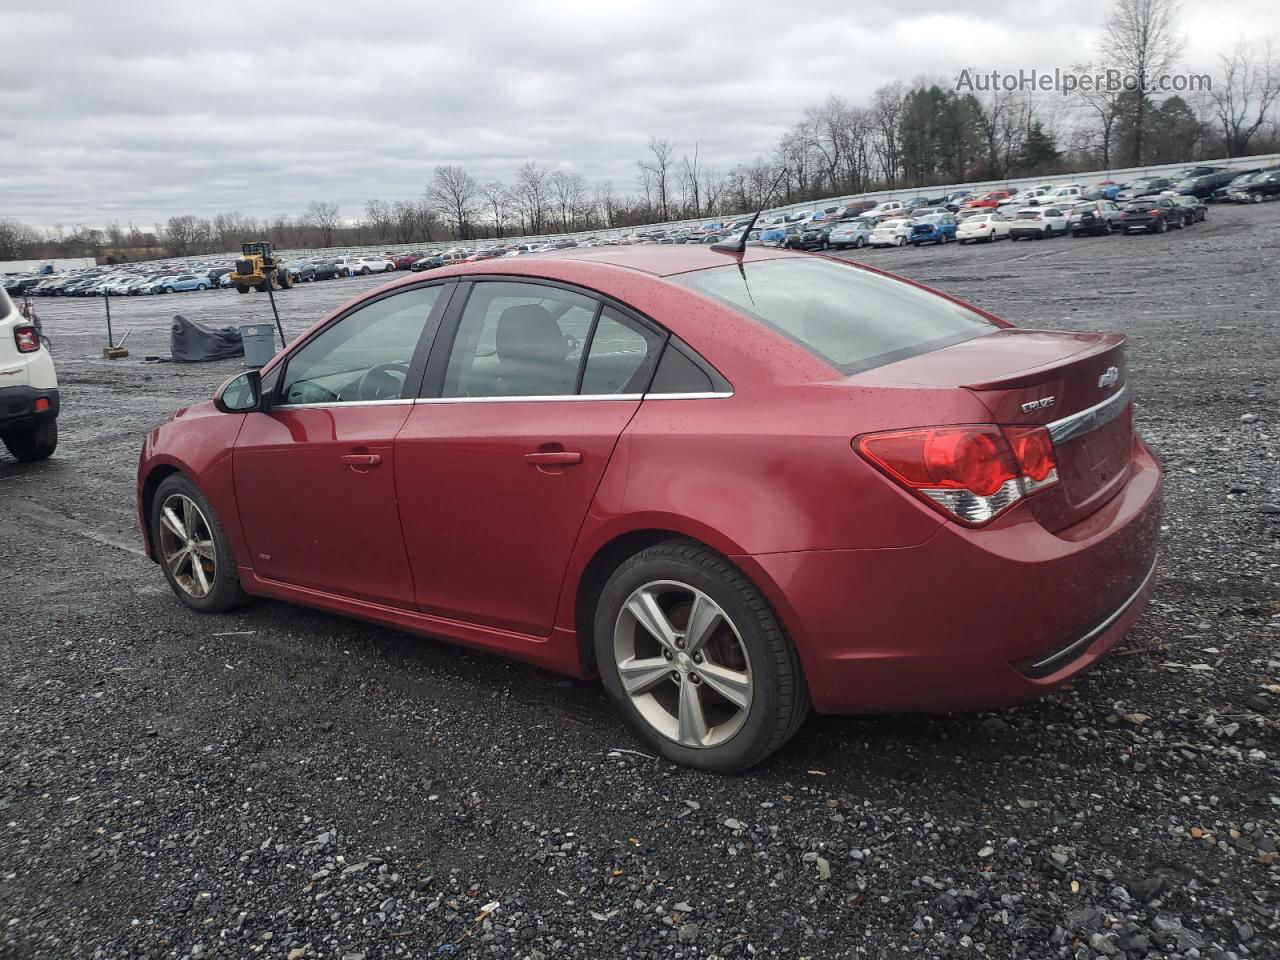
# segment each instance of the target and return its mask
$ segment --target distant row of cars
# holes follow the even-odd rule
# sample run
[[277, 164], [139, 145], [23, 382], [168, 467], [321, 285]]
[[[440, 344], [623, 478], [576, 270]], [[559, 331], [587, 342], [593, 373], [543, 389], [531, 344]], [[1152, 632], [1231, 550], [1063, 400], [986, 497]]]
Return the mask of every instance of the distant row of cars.
[[[862, 200], [768, 217], [753, 230], [748, 242], [810, 250], [975, 242], [1139, 230], [1159, 232], [1203, 221], [1208, 203], [1257, 203], [1280, 197], [1280, 166], [1261, 169], [1230, 169], [1212, 164], [1191, 167], [1177, 177], [1144, 177], [1125, 183], [1106, 180], [1091, 185], [1069, 184], [974, 192], [960, 189], [932, 198], [922, 195], [903, 200]], [[409, 270], [423, 271], [455, 263], [525, 255], [577, 246], [712, 243], [745, 229], [750, 216], [692, 227], [652, 228], [621, 237], [564, 238], [552, 241], [516, 243], [493, 242], [476, 248], [460, 247], [434, 253], [408, 252], [294, 259], [285, 265], [297, 283]], [[205, 261], [124, 267], [99, 267], [72, 273], [4, 277], [4, 289], [12, 296], [129, 296], [163, 294], [232, 287], [231, 262]]]
[[1178, 178], [1145, 177], [1123, 184], [1107, 180], [1097, 184], [1040, 185], [1019, 190], [1005, 189], [976, 194], [961, 190], [933, 199], [920, 196], [905, 200], [859, 201], [818, 211], [804, 211], [784, 217], [774, 217], [752, 241], [794, 249], [818, 250], [977, 242], [1023, 238], [1038, 239], [1067, 234], [1078, 236], [1116, 232], [1159, 232], [1186, 227], [1205, 220], [1209, 203], [1258, 202], [1280, 196], [1280, 168], [1243, 171], [1201, 166], [1191, 168]]

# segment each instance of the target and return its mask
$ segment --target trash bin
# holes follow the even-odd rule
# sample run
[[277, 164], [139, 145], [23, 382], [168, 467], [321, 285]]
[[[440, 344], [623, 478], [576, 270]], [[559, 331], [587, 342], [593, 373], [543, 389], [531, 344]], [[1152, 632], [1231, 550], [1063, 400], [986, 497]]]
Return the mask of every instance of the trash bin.
[[245, 366], [252, 368], [259, 368], [263, 366], [274, 356], [276, 349], [274, 344], [275, 332], [274, 326], [270, 324], [244, 324], [239, 327], [244, 348]]

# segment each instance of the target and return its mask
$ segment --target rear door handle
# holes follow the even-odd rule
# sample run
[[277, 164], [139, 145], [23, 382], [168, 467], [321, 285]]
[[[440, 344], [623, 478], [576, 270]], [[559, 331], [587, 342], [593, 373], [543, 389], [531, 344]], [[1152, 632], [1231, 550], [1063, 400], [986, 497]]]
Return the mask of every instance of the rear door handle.
[[382, 464], [382, 457], [378, 454], [348, 454], [341, 457], [342, 462], [354, 466], [370, 466]]
[[564, 465], [581, 464], [583, 455], [577, 451], [543, 451], [524, 454], [526, 461], [535, 465]]

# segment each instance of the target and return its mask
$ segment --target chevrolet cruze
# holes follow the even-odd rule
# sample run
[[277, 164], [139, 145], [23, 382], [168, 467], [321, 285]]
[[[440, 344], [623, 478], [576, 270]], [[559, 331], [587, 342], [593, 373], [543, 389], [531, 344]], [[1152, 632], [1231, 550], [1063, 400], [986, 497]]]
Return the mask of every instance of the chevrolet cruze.
[[138, 507], [148, 550], [183, 603], [212, 614], [261, 596], [316, 607], [502, 654], [582, 677], [597, 676], [637, 735], [670, 760], [720, 772], [745, 769], [785, 744], [811, 708], [821, 712], [935, 711], [1003, 705], [1032, 699], [1090, 666], [1119, 640], [1145, 608], [1154, 580], [1161, 484], [1159, 461], [1134, 431], [1122, 336], [1023, 329], [919, 284], [840, 260], [757, 247], [736, 254], [701, 245], [585, 249], [442, 268], [367, 292], [324, 318], [264, 367], [229, 379], [212, 401], [180, 410], [145, 439], [138, 476]]

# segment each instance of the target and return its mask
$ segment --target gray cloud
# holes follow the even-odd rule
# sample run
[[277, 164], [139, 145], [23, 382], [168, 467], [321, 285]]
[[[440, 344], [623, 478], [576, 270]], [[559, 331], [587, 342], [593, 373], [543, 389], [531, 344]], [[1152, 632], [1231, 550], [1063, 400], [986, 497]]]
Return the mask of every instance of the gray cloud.
[[[610, 178], [621, 192], [634, 189], [635, 161], [649, 135], [666, 136], [721, 171], [764, 152], [803, 111], [834, 93], [858, 104], [882, 83], [923, 75], [950, 77], [962, 68], [1066, 67], [1093, 47], [1107, 0], [815, 0], [787, 5], [773, 0], [550, 0], [426, 5], [278, 2], [248, 34], [235, 30], [236, 9], [175, 2], [31, 4], [0, 0], [0, 119], [0, 213], [37, 226], [118, 221], [146, 227], [174, 213], [297, 214], [312, 198], [336, 202], [344, 216], [357, 216], [368, 198], [417, 197], [437, 163], [462, 163], [480, 180], [509, 178], [527, 160], [578, 171], [591, 181]], [[1280, 15], [1264, 0], [1187, 3], [1188, 60], [1210, 67], [1213, 52]]]

